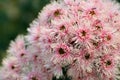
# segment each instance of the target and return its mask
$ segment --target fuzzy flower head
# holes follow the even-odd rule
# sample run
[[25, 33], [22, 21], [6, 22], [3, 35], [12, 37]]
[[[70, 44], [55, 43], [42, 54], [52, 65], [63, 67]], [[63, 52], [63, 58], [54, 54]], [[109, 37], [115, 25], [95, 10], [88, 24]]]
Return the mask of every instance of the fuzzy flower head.
[[90, 36], [90, 30], [85, 28], [84, 26], [83, 29], [80, 29], [78, 30], [76, 35], [77, 35], [79, 41], [85, 41], [89, 40]]
[[28, 80], [41, 80], [42, 78], [41, 79], [41, 74], [40, 73], [36, 71], [37, 72], [30, 72], [28, 75]]
[[59, 64], [63, 66], [66, 65], [70, 64], [72, 61], [72, 57], [70, 53], [70, 49], [66, 44], [62, 43], [63, 44], [56, 45], [55, 54], [54, 52], [52, 60], [54, 64]]
[[35, 20], [33, 22], [27, 30], [28, 30], [28, 34], [24, 35], [21, 35], [16, 38], [15, 41], [12, 41], [8, 50], [8, 56], [4, 59], [3, 60], [3, 65], [0, 69], [0, 80], [118, 80], [119, 78], [120, 70], [119, 72], [120, 58], [120, 12], [120, 8], [118, 4], [114, 1], [110, 0], [51, 0], [51, 3], [47, 5], [43, 8], [39, 14], [38, 18]]
[[114, 58], [113, 59], [114, 55], [108, 54], [104, 55], [103, 55], [100, 61], [101, 69], [102, 75], [101, 73], [102, 77], [103, 78], [107, 78], [105, 77], [111, 78], [115, 78], [116, 64], [115, 66], [116, 62]]

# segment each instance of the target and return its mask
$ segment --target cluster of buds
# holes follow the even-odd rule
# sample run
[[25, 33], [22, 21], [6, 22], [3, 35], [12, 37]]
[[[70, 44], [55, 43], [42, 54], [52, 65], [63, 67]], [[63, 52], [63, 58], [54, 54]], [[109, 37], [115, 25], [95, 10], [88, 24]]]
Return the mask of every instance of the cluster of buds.
[[8, 50], [8, 54], [6, 58], [4, 59], [3, 60], [3, 65], [0, 69], [0, 80], [118, 80], [119, 76], [120, 51], [120, 9], [119, 5], [115, 2], [110, 0], [60, 0], [56, 1], [57, 0], [53, 1], [45, 7], [43, 9], [40, 13], [37, 19], [33, 21], [33, 22], [28, 29], [28, 34], [18, 36], [15, 41], [12, 41]]

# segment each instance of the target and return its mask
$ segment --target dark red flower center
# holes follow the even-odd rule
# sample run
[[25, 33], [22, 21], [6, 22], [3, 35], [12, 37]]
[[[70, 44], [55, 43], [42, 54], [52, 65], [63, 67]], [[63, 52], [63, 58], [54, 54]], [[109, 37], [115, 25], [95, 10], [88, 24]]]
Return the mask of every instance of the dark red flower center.
[[109, 60], [106, 61], [106, 66], [108, 66], [112, 64], [113, 63]]
[[86, 53], [84, 57], [85, 57], [86, 61], [87, 60], [90, 58], [90, 54]]
[[63, 24], [60, 28], [60, 30], [65, 30], [65, 26]]
[[82, 36], [86, 36], [87, 32], [84, 30], [81, 32]]
[[15, 69], [15, 66], [13, 65], [10, 67], [13, 69]]
[[94, 15], [96, 14], [94, 10], [91, 10], [89, 13], [89, 14]]
[[59, 50], [59, 54], [65, 54], [65, 52], [63, 48], [60, 48]]
[[56, 10], [54, 13], [54, 16], [59, 16], [60, 14], [60, 10]]
[[35, 77], [30, 78], [33, 80], [39, 80]]
[[20, 56], [22, 57], [26, 54], [23, 53], [22, 52]]
[[97, 46], [95, 47], [99, 46], [99, 42], [98, 41], [94, 41], [92, 42], [93, 46]]
[[107, 41], [111, 40], [111, 36], [109, 35], [106, 36]]
[[102, 27], [97, 25], [95, 26], [97, 30], [100, 30], [101, 28]]

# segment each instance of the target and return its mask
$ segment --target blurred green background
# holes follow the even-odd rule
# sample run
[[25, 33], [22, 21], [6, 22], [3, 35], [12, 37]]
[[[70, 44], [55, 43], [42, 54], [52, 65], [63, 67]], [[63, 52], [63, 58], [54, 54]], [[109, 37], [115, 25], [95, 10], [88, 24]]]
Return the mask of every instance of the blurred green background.
[[[37, 18], [38, 13], [43, 7], [44, 6], [51, 1], [49, 0], [0, 0], [0, 63], [2, 59], [5, 56], [6, 52], [5, 52], [9, 45], [10, 41], [15, 39], [15, 37], [19, 34], [25, 34], [27, 33], [26, 29], [28, 28], [30, 23], [36, 18]], [[119, 1], [120, 3], [120, 0], [118, 0]]]
[[5, 52], [7, 49], [11, 40], [14, 40], [17, 35], [20, 34], [26, 34], [27, 32], [27, 28], [28, 28], [30, 23], [36, 18], [37, 18], [38, 14], [43, 7], [44, 6], [51, 1], [49, 0], [0, 0], [0, 61], [1, 63], [2, 59], [6, 54], [6, 52]]

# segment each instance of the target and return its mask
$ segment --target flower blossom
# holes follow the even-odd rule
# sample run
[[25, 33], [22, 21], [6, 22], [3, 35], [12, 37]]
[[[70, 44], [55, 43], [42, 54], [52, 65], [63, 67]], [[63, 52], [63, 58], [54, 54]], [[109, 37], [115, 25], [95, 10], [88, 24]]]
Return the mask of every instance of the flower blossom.
[[39, 14], [37, 19], [36, 19], [30, 24], [30, 28], [26, 29], [28, 30], [28, 34], [19, 36], [15, 39], [16, 40], [11, 42], [10, 46], [7, 51], [8, 53], [7, 57], [3, 60], [2, 65], [0, 68], [0, 80], [116, 80], [120, 79], [120, 68], [119, 70], [120, 64], [120, 12], [120, 8], [116, 3], [115, 1], [109, 0], [51, 0], [51, 3], [47, 5], [43, 8]]

